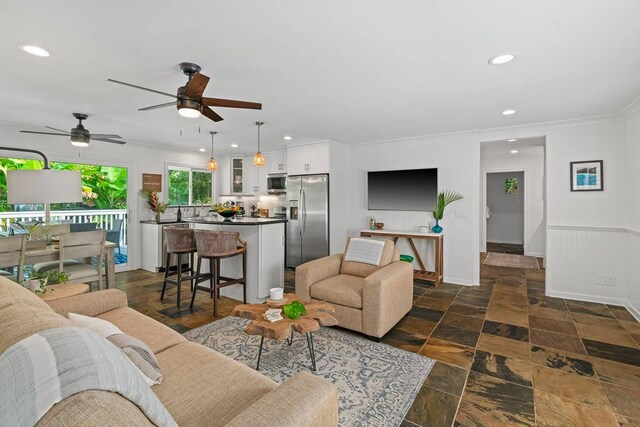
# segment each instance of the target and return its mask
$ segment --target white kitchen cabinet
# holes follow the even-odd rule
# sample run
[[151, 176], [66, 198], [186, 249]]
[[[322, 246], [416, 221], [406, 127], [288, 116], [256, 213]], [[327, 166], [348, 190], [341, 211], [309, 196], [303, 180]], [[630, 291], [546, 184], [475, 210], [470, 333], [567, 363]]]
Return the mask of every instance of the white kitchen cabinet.
[[314, 144], [294, 146], [289, 146], [287, 152], [287, 171], [289, 175], [301, 175], [312, 174], [329, 173], [329, 143]]
[[282, 151], [283, 152], [273, 152], [266, 154], [267, 165], [268, 173], [287, 173], [286, 157], [287, 159], [286, 152]]
[[231, 161], [230, 157], [222, 157], [218, 162], [218, 169], [215, 174], [214, 179], [217, 179], [218, 185], [218, 191], [216, 195], [231, 194], [231, 168], [230, 170]]
[[243, 159], [243, 171], [244, 169], [243, 177], [244, 189], [243, 193], [247, 194], [266, 193], [267, 182], [266, 181], [267, 167], [257, 167], [252, 164], [253, 156], [248, 156]]
[[245, 192], [244, 183], [244, 176], [246, 169], [245, 165], [247, 162], [241, 157], [232, 157], [230, 161], [231, 175], [230, 190], [230, 194], [242, 194]]

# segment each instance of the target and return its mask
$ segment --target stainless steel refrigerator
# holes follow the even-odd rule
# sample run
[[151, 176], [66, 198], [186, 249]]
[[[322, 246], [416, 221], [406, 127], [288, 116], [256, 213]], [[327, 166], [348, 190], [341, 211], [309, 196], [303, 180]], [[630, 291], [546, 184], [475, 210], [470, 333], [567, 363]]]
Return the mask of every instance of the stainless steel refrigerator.
[[286, 267], [295, 267], [306, 262], [329, 255], [329, 175], [316, 175], [288, 176], [286, 182], [286, 190], [288, 207], [287, 214], [287, 226]]

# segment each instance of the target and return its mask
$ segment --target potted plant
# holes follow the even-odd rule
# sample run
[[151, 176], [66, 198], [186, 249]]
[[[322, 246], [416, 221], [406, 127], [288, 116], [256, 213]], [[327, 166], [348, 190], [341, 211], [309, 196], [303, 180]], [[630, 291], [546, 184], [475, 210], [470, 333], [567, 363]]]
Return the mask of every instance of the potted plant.
[[144, 190], [140, 191], [145, 195], [147, 199], [147, 203], [150, 208], [155, 214], [155, 219], [159, 223], [161, 214], [165, 212], [168, 206], [168, 203], [159, 201], [156, 191]]
[[463, 198], [461, 194], [451, 190], [445, 190], [444, 192], [440, 192], [437, 197], [436, 208], [433, 212], [433, 216], [436, 221], [436, 223], [432, 230], [435, 233], [441, 233], [443, 229], [439, 224], [439, 220], [442, 220], [444, 214], [444, 210], [447, 205]]
[[45, 293], [49, 290], [54, 291], [46, 285], [50, 285], [66, 283], [70, 277], [68, 273], [57, 270], [52, 270], [45, 272], [32, 272], [27, 282], [27, 287], [35, 293]]

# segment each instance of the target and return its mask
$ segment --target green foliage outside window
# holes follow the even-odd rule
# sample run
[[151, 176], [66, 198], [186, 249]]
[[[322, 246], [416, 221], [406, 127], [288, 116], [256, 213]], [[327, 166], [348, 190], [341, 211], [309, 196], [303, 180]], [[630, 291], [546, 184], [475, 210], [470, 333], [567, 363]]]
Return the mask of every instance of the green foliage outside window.
[[212, 204], [212, 174], [209, 172], [201, 172], [193, 171], [193, 192], [192, 197], [194, 205], [197, 202], [201, 202], [205, 204]]
[[[126, 209], [127, 203], [127, 169], [119, 167], [79, 164], [56, 162], [50, 162], [50, 168], [57, 170], [75, 170], [80, 171], [82, 180], [83, 202], [79, 203], [71, 203], [51, 204], [52, 210]], [[5, 212], [16, 211], [15, 206], [7, 204], [7, 195], [6, 172], [10, 170], [27, 170], [43, 168], [43, 161], [37, 160], [6, 158], [0, 158], [0, 211]], [[43, 204], [31, 204], [27, 209], [21, 204], [21, 210], [43, 210]]]
[[169, 169], [168, 174], [169, 172], [169, 190], [168, 203], [171, 205], [185, 205], [189, 204], [189, 170]]

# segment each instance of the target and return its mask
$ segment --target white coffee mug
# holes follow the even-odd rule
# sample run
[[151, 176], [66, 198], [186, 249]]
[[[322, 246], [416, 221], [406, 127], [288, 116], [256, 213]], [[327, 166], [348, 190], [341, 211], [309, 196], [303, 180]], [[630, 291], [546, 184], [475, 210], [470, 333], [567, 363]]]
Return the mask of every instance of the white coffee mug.
[[274, 301], [278, 301], [283, 299], [283, 292], [284, 290], [285, 289], [277, 287], [279, 288], [271, 288], [270, 291], [270, 299]]
[[419, 232], [424, 233], [430, 233], [431, 231], [430, 227], [428, 226], [419, 226]]

